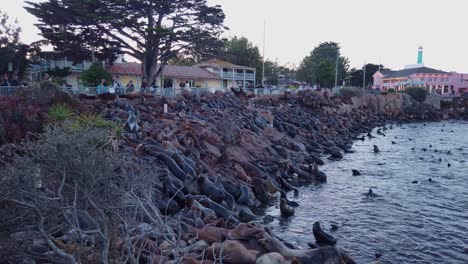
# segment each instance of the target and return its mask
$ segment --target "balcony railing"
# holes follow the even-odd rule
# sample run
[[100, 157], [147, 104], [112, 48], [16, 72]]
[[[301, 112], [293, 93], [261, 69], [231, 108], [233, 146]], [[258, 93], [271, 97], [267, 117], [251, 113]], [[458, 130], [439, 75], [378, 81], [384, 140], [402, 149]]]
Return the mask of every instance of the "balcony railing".
[[49, 62], [46, 62], [38, 65], [38, 64], [32, 66], [32, 70], [35, 71], [45, 71], [52, 70], [56, 68], [62, 69], [68, 67], [71, 72], [81, 72], [88, 69], [91, 65], [91, 63], [81, 63], [73, 64], [73, 62], [65, 61], [54, 61], [53, 63]]
[[[233, 80], [231, 79], [240, 80], [244, 80], [244, 73], [236, 72], [235, 73], [231, 72], [222, 72], [220, 77], [224, 78], [222, 79], [226, 79]], [[253, 73], [245, 73], [245, 79], [248, 80], [254, 80], [255, 78], [255, 74]]]

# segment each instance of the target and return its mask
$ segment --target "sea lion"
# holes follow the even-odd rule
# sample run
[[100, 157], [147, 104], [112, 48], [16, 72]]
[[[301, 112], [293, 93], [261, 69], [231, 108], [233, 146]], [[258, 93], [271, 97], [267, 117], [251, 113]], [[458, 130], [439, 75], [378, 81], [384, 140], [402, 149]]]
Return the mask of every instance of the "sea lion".
[[254, 264], [256, 260], [259, 253], [259, 251], [249, 250], [241, 243], [235, 240], [228, 240], [221, 243], [216, 243], [206, 250], [208, 259], [212, 259], [213, 260], [218, 259], [222, 259], [222, 263], [231, 264]]
[[183, 156], [177, 153], [174, 153], [171, 157], [179, 166], [186, 174], [190, 175], [195, 178], [197, 177], [194, 167], [193, 167], [188, 163], [186, 161], [183, 157]]
[[432, 178], [429, 178], [428, 180], [429, 184], [432, 184], [433, 181]]
[[355, 176], [360, 176], [361, 174], [358, 170], [354, 169], [352, 169], [352, 175]]
[[280, 190], [280, 195], [281, 199], [287, 200], [286, 201], [287, 205], [294, 207], [298, 207], [300, 205], [297, 202], [293, 201], [289, 201], [287, 198], [287, 193], [282, 190]]
[[254, 202], [250, 199], [250, 193], [249, 189], [246, 185], [242, 184], [239, 184], [239, 188], [240, 192], [239, 198], [237, 199], [238, 203], [243, 204], [249, 206], [253, 206]]
[[379, 153], [380, 151], [377, 145], [373, 145], [373, 149], [374, 153]]
[[175, 214], [180, 211], [181, 208], [180, 208], [178, 204], [175, 200], [162, 197], [159, 201], [157, 205], [161, 213], [165, 215], [171, 215]]
[[238, 209], [238, 217], [240, 222], [247, 223], [253, 221], [254, 221], [258, 218], [257, 217], [250, 209], [250, 208], [244, 205], [237, 205]]
[[253, 178], [252, 183], [252, 189], [255, 197], [263, 204], [267, 204], [269, 201], [269, 197], [268, 193], [265, 189], [265, 185], [264, 182], [266, 181], [260, 178]]
[[372, 188], [370, 188], [366, 196], [369, 198], [374, 198], [375, 196], [374, 192], [373, 192]]
[[203, 217], [216, 217], [216, 215], [215, 211], [211, 209], [204, 206], [197, 201], [192, 199], [189, 201], [189, 205], [199, 210], [203, 213]]
[[217, 242], [226, 240], [228, 237], [228, 230], [224, 228], [221, 228], [208, 225], [205, 225], [204, 227], [198, 230], [198, 235], [199, 239], [207, 242], [210, 244]]
[[280, 206], [281, 216], [284, 217], [290, 217], [294, 215], [295, 213], [295, 211], [293, 207], [290, 207], [285, 199], [280, 199]]
[[228, 222], [234, 224], [238, 224], [238, 219], [232, 215], [230, 211], [221, 205], [217, 203], [206, 197], [205, 197], [200, 200], [200, 203], [206, 207], [211, 209], [215, 211], [216, 215], [218, 218], [222, 218]]
[[215, 186], [213, 182], [205, 176], [200, 176], [197, 181], [200, 187], [201, 192], [209, 198], [218, 203], [224, 202], [225, 196], [224, 190], [219, 189], [217, 186]]
[[330, 235], [325, 232], [321, 227], [319, 222], [315, 222], [313, 226], [313, 234], [316, 240], [316, 243], [321, 246], [324, 245], [328, 245], [332, 246], [336, 244], [337, 243], [337, 239]]
[[167, 155], [163, 153], [158, 153], [157, 152], [156, 157], [164, 163], [168, 168], [171, 173], [182, 181], [191, 180], [191, 176], [187, 175], [177, 164], [172, 158]]
[[259, 244], [263, 246], [267, 251], [279, 253], [281, 255], [286, 258], [296, 258], [301, 263], [317, 263], [338, 264], [343, 264], [343, 259], [342, 255], [337, 248], [333, 247], [323, 247], [315, 249], [291, 249], [287, 247], [280, 241], [269, 234], [265, 233], [263, 239], [259, 239]]
[[214, 185], [215, 186], [224, 193], [224, 201], [228, 207], [233, 209], [236, 207], [236, 203], [234, 198], [230, 193], [226, 191], [222, 183], [220, 174], [215, 178]]
[[261, 257], [256, 260], [255, 264], [291, 264], [291, 261], [287, 259], [278, 253], [274, 252], [272, 252], [261, 256]]
[[127, 120], [126, 127], [133, 133], [137, 133], [139, 130], [139, 126], [137, 122], [137, 119], [134, 112], [128, 110], [129, 116]]
[[283, 189], [287, 191], [291, 191], [295, 189], [295, 187], [294, 187], [289, 183], [281, 176], [277, 176], [276, 178], [278, 182], [282, 188]]

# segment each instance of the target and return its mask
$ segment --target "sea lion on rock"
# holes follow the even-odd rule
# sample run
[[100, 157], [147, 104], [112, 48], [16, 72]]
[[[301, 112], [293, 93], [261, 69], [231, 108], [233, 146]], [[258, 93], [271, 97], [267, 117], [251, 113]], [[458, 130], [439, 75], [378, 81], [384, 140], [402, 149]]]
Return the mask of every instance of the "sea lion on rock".
[[327, 147], [323, 148], [330, 154], [332, 159], [343, 159], [343, 154], [337, 149]]
[[281, 216], [284, 217], [290, 217], [294, 215], [295, 213], [295, 211], [293, 207], [290, 207], [285, 199], [280, 199], [280, 206]]
[[256, 260], [255, 264], [291, 264], [291, 261], [287, 259], [278, 253], [274, 252], [270, 253], [268, 253], [262, 256]]
[[318, 165], [324, 165], [325, 163], [324, 161], [317, 156], [311, 153], [309, 153], [309, 156], [304, 159], [309, 163], [316, 163]]
[[260, 178], [253, 178], [252, 183], [252, 189], [255, 197], [263, 204], [267, 204], [269, 201], [269, 197], [268, 193], [265, 189], [265, 185], [264, 182], [266, 181]]
[[214, 186], [215, 186], [224, 193], [225, 199], [224, 197], [224, 201], [228, 207], [233, 209], [236, 207], [236, 203], [234, 198], [230, 193], [226, 191], [223, 185], [221, 180], [221, 176], [218, 175], [215, 180], [214, 182]]
[[218, 187], [214, 185], [214, 183], [205, 176], [201, 176], [197, 181], [200, 187], [201, 192], [209, 198], [216, 202], [220, 203], [224, 201], [225, 197], [225, 195], [224, 190], [219, 189]]
[[127, 120], [126, 126], [131, 132], [136, 133], [139, 131], [139, 126], [137, 122], [137, 119], [134, 112], [130, 111], [129, 112], [129, 116]]
[[222, 263], [231, 264], [254, 264], [257, 258], [259, 251], [249, 250], [241, 243], [235, 240], [228, 240], [222, 243], [216, 243], [206, 250], [208, 259], [212, 259], [213, 260], [218, 259], [222, 259]]
[[218, 241], [222, 242], [228, 238], [228, 230], [224, 228], [215, 227], [213, 226], [205, 225], [204, 227], [198, 230], [198, 235], [199, 239], [207, 242], [211, 244]]
[[250, 199], [250, 193], [249, 189], [246, 185], [242, 184], [239, 184], [240, 195], [238, 199], [237, 198], [238, 203], [243, 204], [249, 206], [253, 206], [254, 202]]
[[167, 155], [163, 153], [159, 153], [156, 156], [159, 160], [163, 161], [163, 162], [174, 175], [182, 181], [191, 180], [191, 177], [186, 174], [177, 164], [174, 160]]
[[278, 182], [282, 188], [283, 189], [287, 191], [291, 191], [295, 189], [295, 187], [294, 187], [289, 183], [281, 176], [277, 176], [276, 178]]
[[194, 167], [193, 167], [188, 163], [186, 161], [183, 157], [183, 156], [177, 153], [174, 153], [171, 157], [183, 171], [189, 175], [190, 175], [195, 178], [197, 177]]
[[259, 244], [263, 246], [267, 251], [279, 253], [281, 255], [286, 258], [296, 258], [301, 263], [317, 263], [338, 264], [343, 264], [343, 259], [342, 255], [337, 248], [333, 247], [323, 247], [316, 249], [291, 249], [287, 247], [280, 241], [269, 234], [265, 233], [264, 238], [259, 240]]
[[233, 216], [230, 211], [221, 205], [215, 202], [208, 198], [205, 197], [200, 200], [200, 203], [206, 207], [211, 209], [215, 211], [216, 215], [218, 218], [222, 218], [228, 222], [234, 224], [238, 224], [238, 219]]
[[326, 233], [325, 232], [321, 227], [319, 222], [315, 222], [313, 226], [313, 233], [316, 240], [316, 243], [319, 245], [330, 245], [332, 246], [336, 244], [337, 243], [337, 239], [330, 235]]

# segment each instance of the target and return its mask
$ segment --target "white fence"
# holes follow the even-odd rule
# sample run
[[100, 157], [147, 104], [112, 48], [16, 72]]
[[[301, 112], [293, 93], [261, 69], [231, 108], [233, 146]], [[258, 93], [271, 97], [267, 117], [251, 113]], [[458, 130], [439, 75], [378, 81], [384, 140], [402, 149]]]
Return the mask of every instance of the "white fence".
[[[209, 92], [213, 93], [217, 91], [226, 92], [231, 92], [231, 90], [227, 88], [157, 88], [153, 89], [148, 89], [145, 94], [150, 94], [155, 96], [166, 97], [174, 97], [180, 95], [185, 91], [187, 91], [194, 95], [198, 95], [204, 93]], [[288, 92], [294, 93], [298, 91], [298, 89], [274, 88], [245, 88], [244, 91], [248, 93], [252, 93], [256, 95], [260, 95], [281, 94]], [[80, 94], [97, 95], [97, 87], [83, 87], [77, 88], [65, 87], [61, 87], [66, 91], [73, 95]], [[13, 87], [0, 86], [0, 96], [14, 96], [17, 90], [23, 86]], [[121, 91], [121, 95], [125, 93], [125, 91]], [[141, 93], [139, 90], [137, 93]]]

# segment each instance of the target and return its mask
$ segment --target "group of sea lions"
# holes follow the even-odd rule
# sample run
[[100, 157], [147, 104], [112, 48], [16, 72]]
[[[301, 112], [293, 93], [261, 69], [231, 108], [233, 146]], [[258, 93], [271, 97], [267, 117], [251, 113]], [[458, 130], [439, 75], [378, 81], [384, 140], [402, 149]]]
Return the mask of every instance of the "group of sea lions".
[[[182, 263], [231, 263], [353, 263], [351, 259], [334, 247], [336, 240], [326, 234], [318, 224], [313, 226], [318, 248], [302, 250], [282, 241], [269, 230], [255, 223], [257, 218], [252, 209], [271, 205], [279, 199], [281, 216], [288, 217], [293, 216], [299, 205], [288, 199], [288, 192], [297, 193], [297, 187], [305, 184], [326, 182], [328, 176], [318, 168], [324, 164], [323, 157], [335, 160], [344, 158], [342, 153], [351, 152], [352, 143], [359, 134], [366, 133], [373, 127], [384, 124], [390, 118], [399, 120], [398, 116], [387, 116], [364, 106], [357, 107], [345, 112], [339, 111], [339, 106], [345, 104], [342, 98], [315, 92], [305, 91], [296, 95], [288, 94], [258, 98], [252, 98], [241, 93], [202, 93], [195, 96], [187, 93], [177, 98], [150, 98], [139, 96], [120, 98], [101, 96], [96, 100], [87, 97], [82, 99], [89, 111], [101, 114], [105, 118], [126, 123], [127, 131], [119, 143], [120, 153], [159, 163], [165, 170], [154, 176], [160, 183], [161, 198], [157, 206], [163, 215], [180, 221], [185, 234], [181, 238], [184, 249], [176, 251], [176, 246], [148, 238], [146, 256], [157, 263], [175, 263], [182, 258]], [[168, 105], [169, 111], [165, 112], [164, 105]]]

